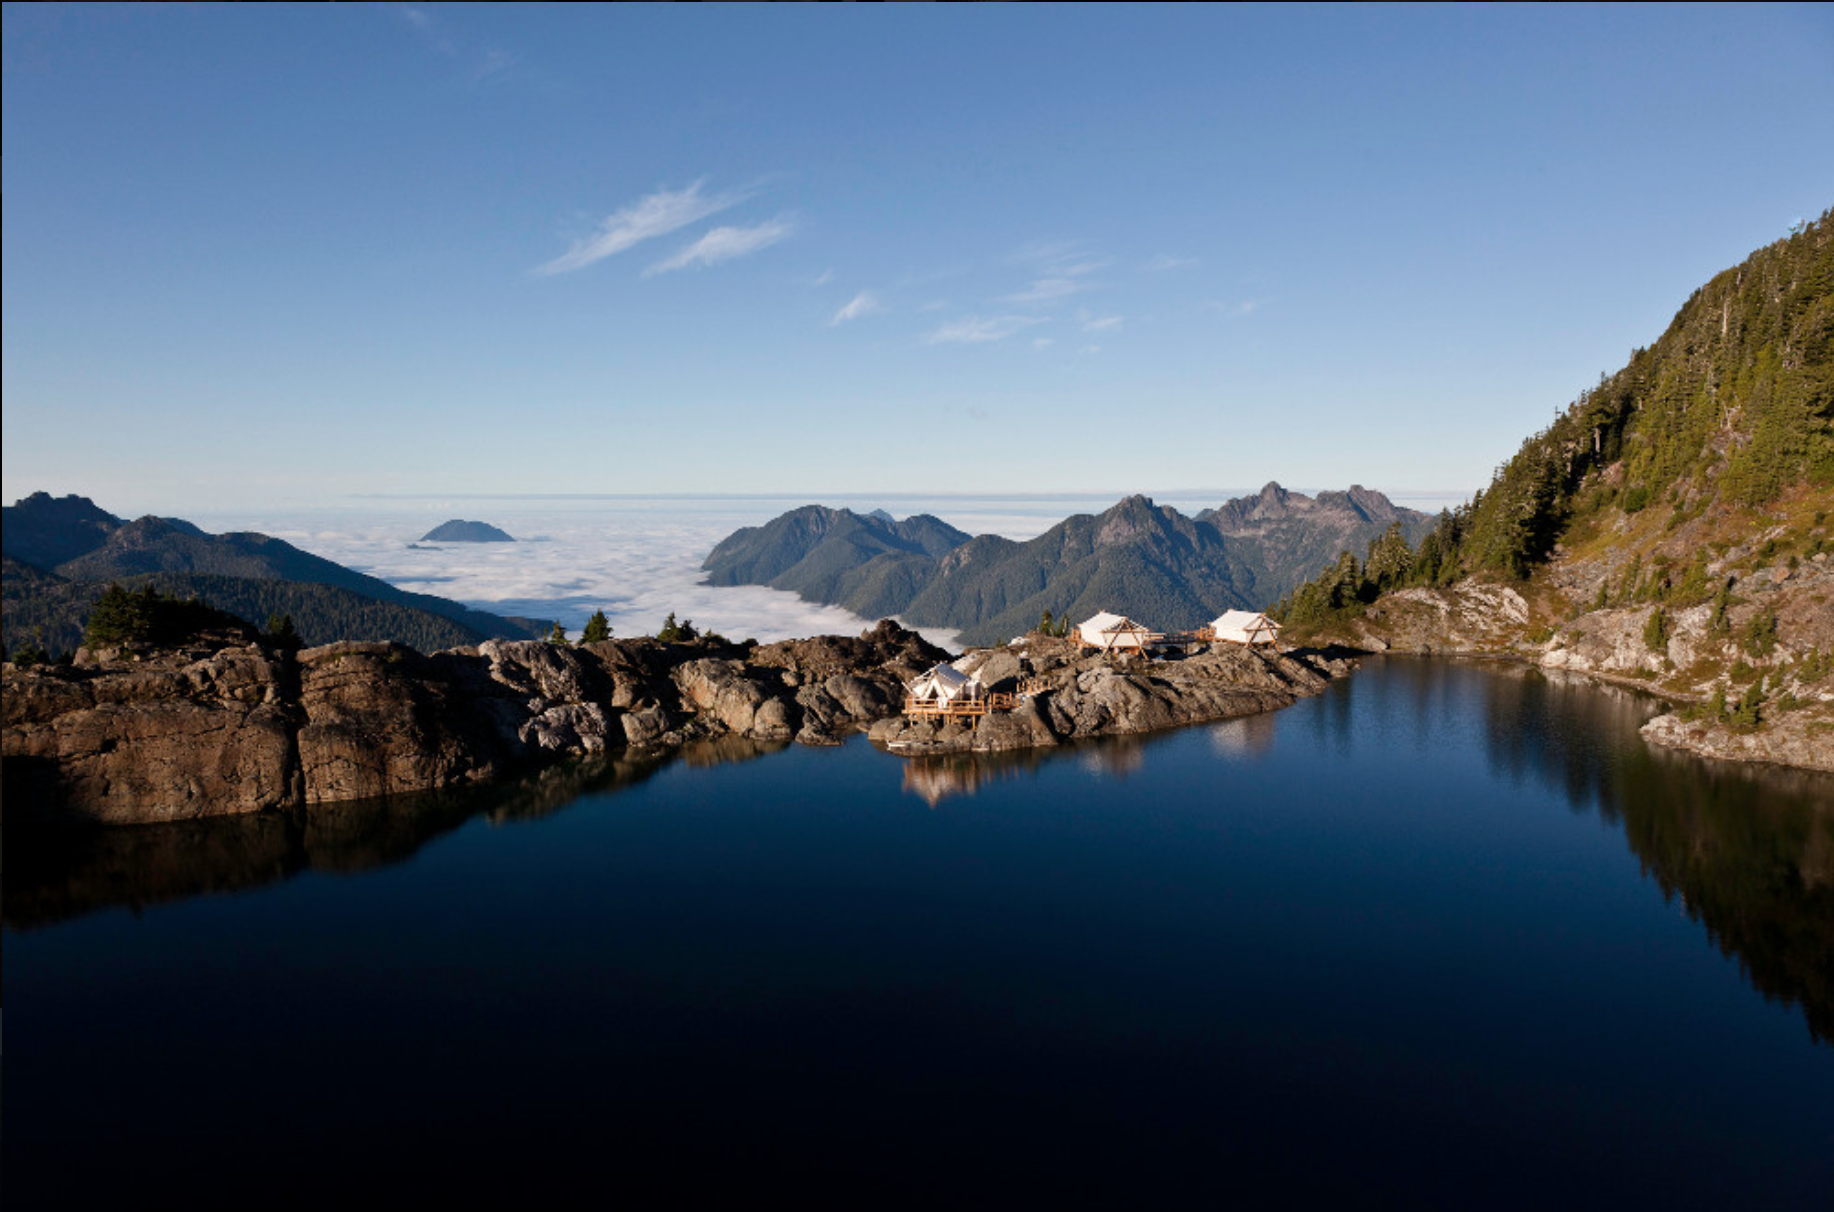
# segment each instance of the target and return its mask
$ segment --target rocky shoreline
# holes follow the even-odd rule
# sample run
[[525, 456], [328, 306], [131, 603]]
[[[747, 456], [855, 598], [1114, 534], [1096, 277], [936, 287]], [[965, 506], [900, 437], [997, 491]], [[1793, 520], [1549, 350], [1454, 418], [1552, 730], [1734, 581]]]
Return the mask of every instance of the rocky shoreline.
[[898, 708], [904, 682], [948, 654], [887, 620], [857, 638], [832, 636], [755, 646], [635, 639], [571, 646], [535, 641], [500, 641], [428, 654], [394, 643], [344, 642], [297, 651], [229, 636], [175, 651], [84, 653], [76, 665], [4, 668], [4, 795], [13, 818], [127, 824], [185, 820], [396, 795], [490, 782], [558, 760], [680, 748], [709, 738], [736, 737], [769, 742], [831, 743]]
[[1079, 737], [1134, 733], [1273, 710], [1321, 690], [1349, 664], [1326, 655], [1192, 649], [1164, 660], [1079, 654], [1068, 642], [1039, 639], [1021, 648], [976, 651], [956, 662], [995, 690], [1030, 684], [1016, 711], [984, 717], [972, 726], [907, 723], [901, 716], [905, 683], [950, 655], [888, 619], [857, 637], [827, 636], [762, 645], [632, 639], [571, 646], [537, 641], [497, 641], [429, 654], [393, 643], [343, 642], [297, 651], [227, 635], [179, 650], [86, 652], [71, 666], [4, 667], [4, 795], [14, 819], [120, 825], [191, 820], [409, 794], [492, 782], [557, 761], [620, 754], [661, 754], [725, 737], [760, 743], [832, 744], [863, 729], [893, 754], [1051, 746]]
[[967, 720], [913, 721], [898, 715], [871, 725], [871, 740], [891, 751], [911, 755], [972, 751], [986, 752], [1052, 746], [1080, 738], [1133, 734], [1272, 711], [1324, 690], [1332, 678], [1349, 672], [1349, 661], [1320, 651], [1285, 654], [1230, 645], [1192, 645], [1189, 649], [1152, 658], [1081, 651], [1070, 641], [1033, 636], [1016, 646], [972, 651], [954, 664], [977, 677], [990, 692], [1019, 693], [1015, 709]]
[[[1825, 677], [1802, 679], [1796, 674], [1805, 655], [1829, 648], [1834, 616], [1825, 615], [1825, 600], [1834, 590], [1834, 571], [1824, 558], [1793, 574], [1756, 577], [1743, 590], [1749, 597], [1732, 610], [1730, 624], [1715, 631], [1710, 605], [1669, 611], [1662, 643], [1653, 647], [1647, 635], [1653, 606], [1603, 608], [1574, 614], [1552, 593], [1534, 601], [1514, 587], [1469, 580], [1445, 588], [1409, 588], [1385, 595], [1364, 615], [1317, 637], [1356, 651], [1507, 659], [1639, 689], [1677, 704], [1704, 704], [1729, 684], [1723, 670], [1738, 663], [1788, 689], [1796, 701], [1789, 710], [1769, 709], [1755, 728], [1673, 710], [1648, 721], [1641, 733], [1649, 743], [1712, 758], [1834, 772], [1834, 693]], [[1733, 637], [1766, 611], [1776, 618], [1781, 640], [1765, 655], [1745, 652]]]

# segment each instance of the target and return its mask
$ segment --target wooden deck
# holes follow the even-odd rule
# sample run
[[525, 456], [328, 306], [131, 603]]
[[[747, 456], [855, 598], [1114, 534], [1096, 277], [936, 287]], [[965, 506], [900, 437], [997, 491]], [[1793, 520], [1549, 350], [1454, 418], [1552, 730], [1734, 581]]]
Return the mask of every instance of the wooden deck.
[[904, 703], [903, 714], [910, 719], [977, 718], [992, 713], [1012, 711], [1015, 705], [1015, 698], [1011, 694], [991, 693], [976, 699], [940, 703], [930, 700], [918, 700], [907, 696]]

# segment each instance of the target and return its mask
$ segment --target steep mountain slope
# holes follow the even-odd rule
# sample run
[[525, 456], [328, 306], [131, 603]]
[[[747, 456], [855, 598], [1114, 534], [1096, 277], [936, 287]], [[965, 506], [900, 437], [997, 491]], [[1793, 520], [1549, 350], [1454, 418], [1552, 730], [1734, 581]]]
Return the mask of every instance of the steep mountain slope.
[[876, 510], [871, 516], [807, 505], [762, 526], [739, 531], [716, 546], [703, 565], [713, 585], [766, 584], [869, 617], [896, 615], [913, 625], [958, 628], [965, 643], [995, 643], [1035, 627], [1044, 611], [1079, 619], [1103, 610], [1118, 610], [1166, 628], [1197, 626], [1229, 608], [1259, 608], [1290, 588], [1346, 542], [1364, 543], [1395, 523], [1422, 533], [1432, 520], [1362, 488], [1310, 498], [1269, 484], [1258, 497], [1241, 498], [1192, 518], [1140, 496], [1127, 498], [1100, 515], [1075, 515], [1026, 543], [991, 535], [969, 537], [927, 515], [896, 522]]
[[1518, 652], [1549, 666], [1638, 679], [1695, 706], [1651, 725], [1651, 738], [1710, 752], [1834, 768], [1834, 355], [1834, 219], [1828, 214], [1716, 276], [1687, 300], [1662, 336], [1573, 402], [1549, 428], [1533, 436], [1469, 505], [1447, 515], [1417, 547], [1362, 565], [1348, 555], [1286, 603], [1290, 634], [1332, 635], [1372, 645]]
[[1403, 536], [1411, 542], [1420, 539], [1432, 525], [1432, 518], [1418, 511], [1396, 506], [1383, 494], [1354, 484], [1345, 492], [1322, 492], [1315, 498], [1289, 491], [1270, 481], [1256, 496], [1237, 498], [1216, 509], [1200, 512], [1196, 519], [1209, 522], [1227, 538], [1252, 541], [1253, 555], [1260, 569], [1259, 579], [1271, 595], [1255, 605], [1261, 607], [1317, 573], [1343, 549], [1361, 550], [1398, 522]]
[[0, 532], [6, 554], [16, 560], [45, 571], [97, 548], [124, 522], [101, 509], [88, 499], [73, 494], [59, 499], [39, 491], [13, 505], [0, 508]]
[[80, 497], [52, 498], [41, 492], [4, 509], [4, 638], [9, 650], [30, 638], [52, 652], [74, 649], [88, 610], [109, 582], [137, 586], [150, 582], [166, 593], [196, 595], [261, 627], [271, 614], [289, 614], [307, 644], [344, 639], [393, 640], [425, 649], [476, 643], [487, 638], [531, 638], [544, 623], [510, 620], [435, 596], [408, 592], [262, 534], [246, 532], [212, 536], [187, 521], [147, 516], [127, 523]]

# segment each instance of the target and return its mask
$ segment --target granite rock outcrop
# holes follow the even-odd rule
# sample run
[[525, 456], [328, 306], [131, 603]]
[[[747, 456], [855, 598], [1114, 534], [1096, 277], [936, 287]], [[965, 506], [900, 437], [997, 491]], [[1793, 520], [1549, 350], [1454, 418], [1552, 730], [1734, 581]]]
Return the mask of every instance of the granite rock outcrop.
[[1073, 643], [1030, 636], [1022, 645], [972, 652], [954, 663], [959, 670], [975, 675], [992, 692], [1018, 692], [1014, 710], [963, 719], [913, 720], [888, 717], [870, 728], [872, 740], [896, 752], [915, 754], [966, 750], [997, 751], [1055, 745], [1080, 738], [1130, 734], [1275, 710], [1324, 689], [1332, 678], [1348, 672], [1348, 662], [1321, 652], [1284, 653], [1226, 645], [1201, 646], [1155, 658], [1080, 652]]
[[393, 642], [344, 642], [297, 651], [240, 638], [182, 650], [82, 652], [75, 665], [4, 668], [4, 795], [15, 817], [121, 824], [179, 820], [396, 795], [488, 781], [555, 759], [679, 747], [712, 738], [830, 743], [898, 708], [904, 680], [949, 655], [888, 620], [858, 637], [825, 637], [749, 648], [710, 641], [674, 644], [649, 639], [615, 640], [576, 647], [532, 641], [496, 641], [427, 655]]

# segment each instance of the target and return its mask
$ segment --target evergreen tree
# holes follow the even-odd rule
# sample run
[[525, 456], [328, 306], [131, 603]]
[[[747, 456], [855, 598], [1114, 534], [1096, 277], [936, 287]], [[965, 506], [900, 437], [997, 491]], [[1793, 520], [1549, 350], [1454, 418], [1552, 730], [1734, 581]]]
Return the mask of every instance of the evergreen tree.
[[1754, 615], [1747, 625], [1743, 639], [1743, 646], [1747, 652], [1756, 657], [1766, 657], [1774, 650], [1778, 642], [1777, 619], [1775, 613]]
[[554, 621], [547, 639], [549, 643], [564, 645], [568, 642], [565, 629], [559, 622]]
[[1377, 593], [1399, 586], [1406, 580], [1414, 563], [1414, 558], [1402, 530], [1401, 524], [1397, 520], [1380, 536], [1369, 544], [1364, 574]]
[[1761, 708], [1766, 696], [1764, 692], [1764, 678], [1760, 676], [1744, 693], [1735, 707], [1730, 712], [1729, 721], [1734, 727], [1755, 728], [1761, 721], [1762, 717]]
[[1645, 644], [1651, 651], [1666, 652], [1669, 635], [1667, 614], [1663, 608], [1658, 605], [1652, 609], [1646, 623], [1643, 635]]
[[270, 615], [266, 628], [269, 638], [280, 647], [295, 650], [301, 647], [302, 642], [290, 614], [283, 613]]
[[38, 642], [29, 640], [18, 647], [10, 656], [11, 662], [22, 669], [45, 663], [49, 660], [49, 656]]
[[582, 644], [599, 642], [609, 640], [613, 634], [604, 610], [598, 609], [590, 616], [586, 623], [580, 639]]

